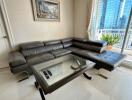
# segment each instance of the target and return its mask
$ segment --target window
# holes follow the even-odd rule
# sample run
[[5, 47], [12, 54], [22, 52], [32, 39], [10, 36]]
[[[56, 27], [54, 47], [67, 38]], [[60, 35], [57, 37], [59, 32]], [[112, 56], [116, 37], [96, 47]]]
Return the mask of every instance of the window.
[[132, 5], [132, 0], [99, 0], [99, 4], [98, 9], [99, 13], [98, 17], [99, 15], [98, 28], [101, 29], [122, 29], [126, 28], [130, 12]]

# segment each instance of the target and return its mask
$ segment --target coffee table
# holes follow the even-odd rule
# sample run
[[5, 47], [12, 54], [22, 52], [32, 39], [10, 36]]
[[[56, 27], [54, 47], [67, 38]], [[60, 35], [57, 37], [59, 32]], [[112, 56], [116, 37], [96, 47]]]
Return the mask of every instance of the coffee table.
[[46, 95], [52, 92], [69, 82], [79, 76], [83, 74], [86, 78], [91, 79], [91, 77], [87, 76], [85, 73], [89, 68], [94, 66], [94, 64], [90, 64], [89, 63], [90, 67], [85, 63], [87, 63], [85, 59], [79, 57], [71, 54], [64, 56], [48, 61], [44, 62], [40, 64], [35, 65], [31, 67], [32, 70], [36, 80], [35, 85], [38, 90], [39, 88], [39, 90], [42, 100], [45, 100], [45, 95]]

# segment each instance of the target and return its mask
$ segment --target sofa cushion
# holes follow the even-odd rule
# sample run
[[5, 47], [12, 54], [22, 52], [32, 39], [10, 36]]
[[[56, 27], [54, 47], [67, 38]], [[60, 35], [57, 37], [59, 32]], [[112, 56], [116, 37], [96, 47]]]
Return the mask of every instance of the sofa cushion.
[[58, 50], [52, 51], [51, 53], [56, 57], [62, 56], [68, 54], [70, 54], [72, 51], [65, 49], [60, 49]]
[[95, 46], [102, 47], [107, 45], [107, 42], [99, 40], [95, 40], [95, 41], [88, 40], [86, 43], [90, 45]]
[[101, 47], [90, 45], [86, 43], [77, 42], [73, 42], [73, 46], [83, 49], [92, 51], [100, 53], [104, 51], [105, 49], [105, 47]]
[[58, 44], [61, 44], [61, 41], [57, 40], [52, 40], [54, 41], [48, 41], [43, 43], [47, 46], [50, 45]]
[[70, 38], [65, 39], [61, 40], [62, 43], [64, 48], [66, 48], [72, 46], [72, 39]]
[[95, 56], [99, 53], [96, 53], [91, 51], [78, 48], [74, 47], [70, 47], [70, 48], [67, 49], [70, 50], [71, 50], [73, 54], [78, 55], [82, 55], [80, 54], [84, 55]]
[[94, 59], [97, 53], [96, 53], [89, 51], [77, 48], [73, 47], [69, 47], [71, 48], [68, 48], [68, 50], [71, 50], [73, 54], [81, 57], [87, 59], [96, 63], [96, 61]]
[[34, 48], [39, 47], [43, 47], [44, 45], [44, 43], [39, 41], [34, 41], [36, 42], [32, 42], [24, 43], [19, 45], [22, 50]]
[[106, 51], [102, 53], [97, 55], [96, 57], [99, 59], [100, 59], [108, 63], [113, 65], [113, 67], [114, 67], [118, 66], [123, 59], [124, 59], [125, 55], [120, 53], [110, 51]]
[[19, 52], [11, 52], [9, 55], [9, 65], [12, 67], [14, 67], [25, 64], [26, 62], [26, 61], [23, 55]]
[[72, 42], [72, 38], [68, 38], [61, 40], [62, 43], [71, 42]]
[[83, 42], [81, 43], [87, 43], [89, 45], [100, 47], [106, 46], [107, 44], [107, 42], [99, 40], [92, 41], [85, 38], [80, 39], [82, 38], [74, 38], [73, 41], [76, 42], [81, 42], [79, 43]]
[[120, 65], [125, 56], [125, 55], [114, 52], [108, 51], [104, 51], [104, 52], [100, 54], [93, 52], [88, 51], [76, 48], [72, 48], [74, 47], [68, 49], [72, 50], [72, 53], [79, 56], [92, 61], [96, 63], [96, 68], [105, 68], [107, 70], [111, 71], [116, 67]]
[[46, 46], [47, 50], [50, 51], [60, 49], [64, 48], [63, 47], [63, 45], [61, 44], [53, 44], [55, 45], [50, 45]]
[[64, 48], [68, 48], [68, 47], [72, 46], [72, 42], [64, 42], [63, 45]]
[[88, 39], [86, 38], [73, 38], [73, 41], [76, 42], [80, 42], [84, 43], [88, 41]]
[[51, 41], [45, 42], [45, 46], [48, 51], [57, 50], [58, 49], [62, 49], [63, 48], [63, 44], [62, 46], [61, 41], [54, 40], [56, 41]]
[[21, 51], [24, 56], [24, 57], [28, 57], [40, 54], [44, 53], [48, 51], [45, 47], [37, 47], [39, 48], [34, 48], [30, 49], [22, 50]]
[[27, 61], [29, 65], [33, 65], [36, 64], [50, 60], [54, 58], [54, 56], [50, 53], [45, 53], [43, 54], [34, 56], [34, 57], [27, 58]]
[[72, 51], [73, 52], [80, 51], [82, 49], [75, 47], [69, 47], [65, 49]]

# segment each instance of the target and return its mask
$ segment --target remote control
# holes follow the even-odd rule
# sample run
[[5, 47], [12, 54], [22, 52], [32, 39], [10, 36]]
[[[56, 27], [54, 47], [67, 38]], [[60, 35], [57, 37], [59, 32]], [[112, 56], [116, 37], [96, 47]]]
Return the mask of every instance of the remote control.
[[43, 71], [44, 74], [47, 80], [48, 79], [50, 78], [46, 71]]
[[43, 71], [43, 72], [45, 76], [48, 75], [46, 71]]
[[45, 76], [47, 80], [48, 79], [51, 78], [47, 75]]
[[52, 75], [52, 74], [50, 70], [47, 70], [48, 73], [51, 77]]

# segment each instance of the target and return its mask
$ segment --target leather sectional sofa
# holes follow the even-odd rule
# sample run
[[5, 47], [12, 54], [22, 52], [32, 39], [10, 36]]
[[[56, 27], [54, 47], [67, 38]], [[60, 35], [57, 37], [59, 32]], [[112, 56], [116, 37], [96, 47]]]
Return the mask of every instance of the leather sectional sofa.
[[104, 68], [110, 71], [111, 71], [116, 67], [120, 65], [123, 60], [125, 56], [125, 55], [118, 53], [110, 51], [105, 50], [107, 43], [103, 41], [90, 41], [86, 39], [80, 39], [70, 38], [68, 39], [57, 40], [51, 41], [44, 41], [46, 42], [41, 41], [37, 41], [33, 42], [25, 43], [19, 45], [19, 49], [15, 51], [9, 53], [9, 63], [11, 72], [15, 74], [20, 72], [27, 71], [28, 73], [32, 73], [31, 69], [30, 71], [30, 66], [43, 62], [54, 59], [61, 56], [66, 55], [71, 53], [79, 56], [92, 61], [96, 63], [96, 64], [95, 68], [100, 69], [100, 68]]

